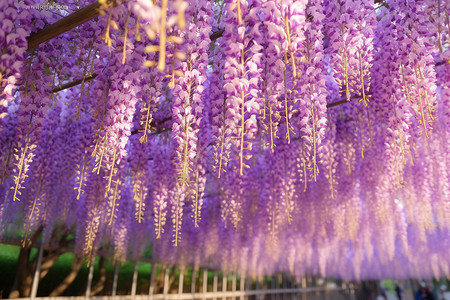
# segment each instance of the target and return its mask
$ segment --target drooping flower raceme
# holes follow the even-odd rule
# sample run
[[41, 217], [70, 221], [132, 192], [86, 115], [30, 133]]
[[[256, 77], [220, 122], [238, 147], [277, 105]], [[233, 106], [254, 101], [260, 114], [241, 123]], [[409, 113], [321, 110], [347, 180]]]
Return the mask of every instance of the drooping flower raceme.
[[29, 11], [19, 11], [15, 1], [3, 1], [0, 5], [0, 20], [1, 18], [0, 39], [1, 56], [0, 65], [0, 121], [7, 113], [7, 108], [10, 102], [14, 99], [15, 86], [20, 82], [23, 69], [23, 64], [26, 57], [26, 51], [27, 45], [26, 38], [29, 34], [28, 30], [30, 29], [27, 23], [29, 16]]
[[370, 82], [369, 70], [371, 66], [373, 49], [372, 42], [375, 23], [375, 12], [373, 5], [370, 1], [361, 1], [344, 0], [340, 1], [330, 1], [326, 2], [325, 31], [330, 38], [329, 45], [329, 51], [331, 55], [331, 64], [334, 71], [334, 75], [340, 87], [340, 92], [348, 102], [352, 96], [357, 96], [367, 107], [370, 98], [369, 91]]
[[42, 131], [46, 117], [50, 104], [49, 96], [52, 82], [51, 78], [44, 68], [51, 66], [51, 61], [43, 52], [39, 52], [36, 57], [32, 57], [29, 61], [27, 66], [30, 73], [27, 74], [24, 90], [21, 94], [21, 100], [18, 113], [17, 136], [14, 151], [14, 160], [12, 160], [14, 183], [11, 188], [13, 191], [13, 200], [19, 200], [30, 165], [35, 155], [34, 153], [41, 136]]
[[[261, 4], [257, 1], [253, 3], [254, 7], [250, 6], [247, 2], [238, 0], [228, 2], [226, 7], [225, 24], [225, 30], [222, 42], [224, 48], [223, 53], [226, 57], [223, 70], [224, 86], [226, 107], [225, 124], [226, 128], [221, 137], [220, 143], [223, 144], [219, 149], [223, 148], [228, 149], [232, 143], [233, 147], [232, 152], [239, 162], [239, 174], [243, 175], [244, 168], [247, 168], [246, 161], [249, 157], [248, 153], [252, 148], [252, 141], [257, 130], [257, 118], [261, 105], [261, 96], [259, 92], [259, 78], [261, 71], [261, 54], [262, 47], [255, 42], [260, 39], [258, 30], [259, 22], [255, 22], [257, 8]], [[255, 25], [247, 29], [246, 24], [247, 22]]]
[[316, 182], [319, 172], [319, 164], [323, 155], [322, 141], [325, 136], [326, 120], [326, 75], [324, 71], [323, 36], [322, 30], [324, 17], [322, 4], [318, 1], [314, 1], [306, 8], [305, 14], [311, 16], [305, 26], [305, 46], [302, 53], [304, 61], [300, 67], [301, 72], [300, 75], [301, 79], [297, 81], [296, 86], [298, 102], [299, 118], [296, 129], [302, 137], [310, 177]]

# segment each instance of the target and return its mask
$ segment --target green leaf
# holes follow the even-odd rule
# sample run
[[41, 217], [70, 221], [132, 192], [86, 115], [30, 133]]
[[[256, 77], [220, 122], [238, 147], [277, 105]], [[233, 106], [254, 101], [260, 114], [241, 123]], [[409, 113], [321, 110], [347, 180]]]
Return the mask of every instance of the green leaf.
[[52, 74], [51, 70], [46, 66], [44, 66], [44, 68], [47, 74]]

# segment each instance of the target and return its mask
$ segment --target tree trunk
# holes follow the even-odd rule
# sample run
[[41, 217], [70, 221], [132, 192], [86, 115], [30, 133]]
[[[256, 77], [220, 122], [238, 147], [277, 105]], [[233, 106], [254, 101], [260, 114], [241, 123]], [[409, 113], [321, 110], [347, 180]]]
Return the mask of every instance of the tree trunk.
[[17, 265], [17, 269], [15, 279], [12, 290], [10, 291], [9, 298], [19, 298], [20, 296], [19, 288], [21, 284], [21, 280], [24, 276], [23, 274], [28, 272], [27, 267], [26, 265], [28, 260], [29, 254], [29, 249], [28, 247], [26, 248], [21, 248], [19, 254]]
[[27, 243], [26, 246], [21, 248], [19, 254], [17, 266], [17, 271], [15, 281], [12, 289], [8, 297], [10, 298], [29, 297], [30, 295], [32, 282], [33, 278], [34, 268], [30, 266], [36, 265], [32, 263], [34, 262], [29, 263], [29, 257], [31, 250], [32, 246], [35, 242], [43, 230], [41, 225], [35, 232], [31, 238], [30, 243]]
[[[16, 277], [11, 291], [8, 298], [30, 297], [31, 289], [33, 280], [33, 276], [36, 268], [37, 258], [37, 254], [30, 262], [30, 255], [32, 246], [44, 229], [41, 225], [35, 232], [31, 238], [30, 243], [27, 243], [26, 246], [21, 248], [18, 259]], [[63, 248], [73, 242], [65, 240], [68, 234], [66, 231], [61, 237], [57, 237], [59, 240], [59, 246], [53, 251], [44, 250], [40, 272], [39, 280], [43, 279], [47, 274], [51, 268], [56, 262], [61, 254]]]
[[57, 287], [51, 292], [49, 296], [52, 297], [56, 297], [61, 295], [73, 282], [78, 274], [78, 273], [81, 268], [83, 260], [81, 258], [75, 257], [74, 260], [71, 271]]

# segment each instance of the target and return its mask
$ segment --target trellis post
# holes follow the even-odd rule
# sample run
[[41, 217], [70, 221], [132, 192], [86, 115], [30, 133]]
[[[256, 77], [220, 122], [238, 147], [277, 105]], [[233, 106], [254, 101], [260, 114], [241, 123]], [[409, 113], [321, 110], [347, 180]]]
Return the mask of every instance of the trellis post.
[[[222, 283], [222, 290], [225, 294], [227, 291], [227, 276], [224, 272], [223, 274]], [[222, 299], [225, 300], [226, 300], [226, 297], [224, 293]]]
[[328, 288], [326, 283], [325, 281], [324, 294], [324, 298], [327, 300], [329, 299]]
[[134, 269], [132, 282], [132, 286], [131, 295], [132, 299], [135, 299], [136, 295], [137, 286], [138, 272], [138, 261], [136, 260], [134, 265]]
[[[261, 286], [260, 285], [260, 278], [258, 277], [256, 277], [256, 282], [255, 286], [256, 290], [260, 290]], [[257, 300], [261, 299], [261, 295], [256, 295], [256, 300]]]
[[236, 288], [236, 272], [233, 272], [232, 279], [232, 287], [233, 295], [232, 300], [236, 300], [236, 298], [235, 293], [237, 289]]
[[[302, 278], [301, 285], [302, 289], [306, 289], [306, 278], [304, 275]], [[306, 300], [306, 294], [304, 291], [302, 294], [302, 300]]]
[[33, 279], [31, 292], [30, 299], [33, 300], [36, 298], [38, 286], [39, 284], [40, 271], [42, 260], [44, 244], [43, 240], [39, 249], [39, 250], [36, 267], [34, 274], [34, 278]]
[[213, 300], [216, 300], [217, 298], [215, 296], [217, 292], [218, 284], [218, 275], [217, 271], [214, 272], [213, 285], [213, 293], [214, 295]]
[[164, 287], [163, 289], [164, 299], [167, 299], [167, 297], [169, 289], [169, 278], [170, 268], [168, 265], [165, 270], [164, 279]]
[[245, 284], [245, 291], [250, 291], [252, 288], [252, 286], [256, 278], [252, 276], [251, 276], [244, 278], [246, 279]]
[[242, 300], [246, 297], [244, 296], [245, 286], [245, 275], [242, 271], [240, 279], [240, 290], [241, 294], [240, 299]]
[[112, 291], [112, 295], [113, 297], [116, 296], [117, 286], [118, 278], [119, 262], [120, 261], [116, 260], [115, 265], [113, 280]]
[[[292, 288], [295, 288], [296, 289], [300, 287], [299, 280], [298, 282], [298, 277], [294, 275], [293, 274], [292, 283]], [[297, 300], [297, 293], [292, 293], [292, 300]]]
[[208, 271], [209, 270], [205, 269], [203, 271], [202, 289], [202, 299], [205, 300], [206, 300], [207, 285], [208, 281]]
[[191, 293], [194, 294], [195, 294], [196, 288], [196, 279], [198, 268], [199, 267], [194, 267], [193, 271], [192, 272], [192, 276], [191, 289]]
[[184, 278], [184, 267], [181, 267], [180, 270], [179, 280], [178, 293], [180, 296], [183, 292]]
[[91, 287], [93, 278], [94, 266], [95, 260], [95, 256], [92, 256], [90, 263], [88, 276], [88, 280], [86, 289], [85, 298], [88, 299], [89, 299], [91, 291]]
[[152, 268], [150, 280], [149, 293], [149, 300], [153, 299], [154, 285], [154, 281], [156, 273], [156, 263], [153, 262], [152, 264]]

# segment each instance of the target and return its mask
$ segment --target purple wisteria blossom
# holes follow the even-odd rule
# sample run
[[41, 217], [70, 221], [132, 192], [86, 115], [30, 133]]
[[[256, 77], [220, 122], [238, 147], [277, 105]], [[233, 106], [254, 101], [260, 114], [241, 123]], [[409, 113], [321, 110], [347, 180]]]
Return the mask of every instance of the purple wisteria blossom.
[[448, 1], [416, 0], [359, 1], [353, 0], [239, 0], [209, 1], [203, 0], [119, 1], [113, 9], [102, 5], [100, 16], [29, 49], [34, 33], [88, 4], [88, 0], [68, 4], [62, 12], [35, 9], [35, 1], [27, 0], [20, 4], [5, 0], [0, 7], [0, 239], [16, 235], [26, 246], [31, 236], [42, 229], [43, 244], [55, 243], [57, 227], [75, 236], [75, 254], [93, 261], [100, 248], [113, 251], [115, 260], [138, 259], [150, 245], [154, 261], [183, 268], [208, 268], [260, 277], [283, 271], [299, 278], [307, 273], [354, 280], [379, 278], [450, 277], [450, 210], [449, 193], [450, 63]]
[[2, 1], [0, 9], [1, 28], [0, 29], [0, 46], [1, 50], [0, 71], [0, 120], [6, 116], [9, 103], [13, 100], [16, 87], [20, 82], [23, 69], [23, 64], [26, 57], [26, 51], [27, 45], [26, 38], [29, 34], [30, 28], [27, 23], [30, 13], [29, 11], [19, 11], [17, 2], [11, 1]]

